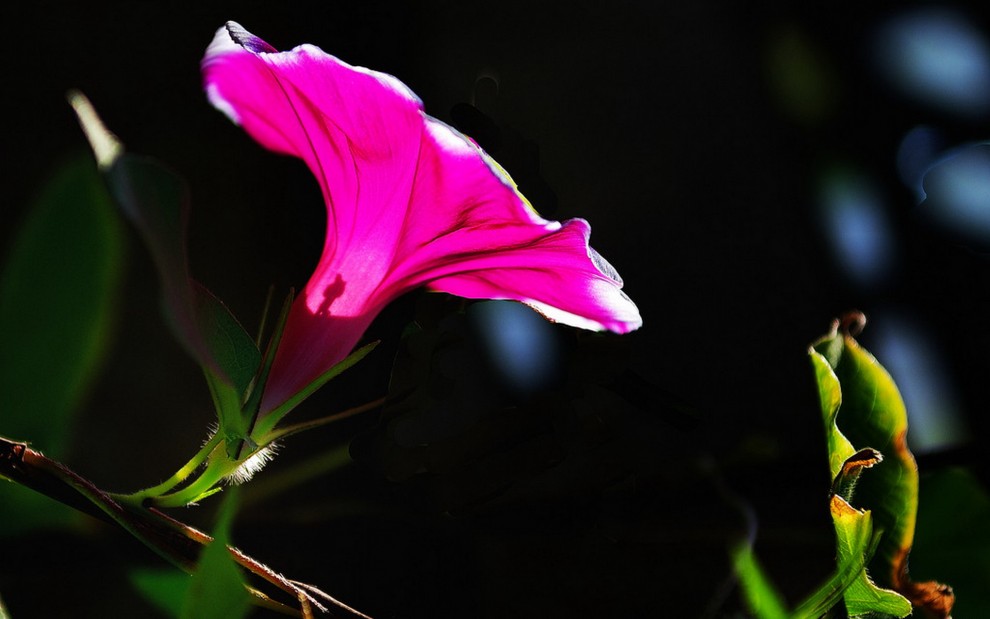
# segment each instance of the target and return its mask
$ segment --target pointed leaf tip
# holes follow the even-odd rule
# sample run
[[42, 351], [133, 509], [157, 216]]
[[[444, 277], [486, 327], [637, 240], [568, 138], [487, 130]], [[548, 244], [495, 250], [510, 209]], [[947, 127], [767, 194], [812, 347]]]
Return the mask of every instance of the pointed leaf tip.
[[75, 112], [97, 160], [98, 165], [101, 170], [107, 170], [113, 165], [123, 152], [123, 146], [119, 139], [106, 128], [92, 104], [84, 94], [77, 90], [71, 90], [67, 96], [69, 102]]

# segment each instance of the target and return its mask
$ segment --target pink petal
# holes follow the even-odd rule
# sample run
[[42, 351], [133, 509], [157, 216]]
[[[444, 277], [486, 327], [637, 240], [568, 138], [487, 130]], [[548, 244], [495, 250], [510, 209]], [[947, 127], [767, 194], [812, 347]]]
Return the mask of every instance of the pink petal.
[[320, 183], [327, 206], [327, 231], [323, 254], [313, 276], [293, 307], [266, 390], [262, 411], [271, 410], [347, 355], [382, 308], [394, 298], [418, 286], [471, 298], [513, 299], [527, 303], [552, 320], [584, 328], [629, 332], [642, 324], [638, 309], [622, 291], [618, 274], [588, 245], [589, 225], [579, 218], [562, 223], [542, 219], [517, 191], [511, 179], [469, 139], [424, 112], [419, 98], [392, 76], [348, 65], [308, 44], [280, 53], [232, 22], [219, 30], [202, 63], [209, 100], [267, 148], [303, 158]]

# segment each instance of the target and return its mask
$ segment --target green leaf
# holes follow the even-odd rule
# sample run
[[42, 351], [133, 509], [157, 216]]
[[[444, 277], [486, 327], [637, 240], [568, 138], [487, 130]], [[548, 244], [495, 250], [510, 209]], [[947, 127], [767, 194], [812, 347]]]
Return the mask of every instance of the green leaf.
[[[91, 158], [77, 157], [58, 170], [31, 208], [12, 242], [12, 247], [0, 281], [0, 435], [27, 441], [53, 455], [63, 454], [71, 434], [73, 414], [78, 410], [99, 372], [107, 352], [122, 276], [123, 246], [121, 229], [110, 198]], [[0, 505], [5, 506], [1, 529], [8, 532], [65, 521], [66, 511], [55, 508], [52, 501], [9, 484], [1, 484]]]
[[237, 504], [237, 487], [229, 488], [226, 497], [221, 506], [217, 525], [213, 534], [214, 540], [204, 549], [182, 604], [180, 619], [239, 619], [247, 616], [251, 601], [242, 573], [228, 551], [229, 534]]
[[[730, 552], [743, 596], [750, 611], [758, 619], [785, 617], [792, 619], [819, 619], [825, 616], [834, 605], [844, 598], [848, 590], [856, 585], [850, 597], [857, 599], [862, 597], [860, 586], [855, 583], [864, 579], [864, 568], [875, 552], [879, 537], [872, 529], [872, 525], [868, 518], [854, 520], [852, 529], [843, 529], [843, 535], [839, 542], [840, 554], [836, 572], [792, 611], [788, 613], [784, 602], [764, 573], [748, 543], [740, 543]], [[848, 532], [867, 538], [866, 553], [844, 552], [850, 548]], [[841, 512], [845, 500], [834, 496], [832, 508]], [[855, 546], [862, 546], [863, 540], [856, 540]], [[885, 603], [881, 599], [877, 605]], [[867, 595], [871, 594], [867, 586]]]
[[789, 616], [783, 599], [766, 576], [748, 543], [741, 543], [731, 553], [735, 571], [739, 578], [739, 583], [749, 610], [756, 619], [785, 619]]
[[876, 546], [879, 541], [879, 535], [874, 531], [867, 552], [863, 555], [850, 556], [848, 560], [840, 562], [835, 573], [810, 596], [795, 608], [790, 619], [818, 619], [822, 617], [837, 603], [843, 598], [846, 591], [852, 586], [854, 582], [862, 577], [863, 570], [875, 552]]
[[905, 407], [895, 384], [884, 368], [849, 335], [837, 335], [815, 344], [815, 349], [828, 354], [828, 365], [834, 371], [837, 389], [841, 384], [841, 433], [833, 415], [833, 426], [828, 432], [842, 436], [850, 446], [837, 446], [833, 452], [830, 447], [830, 469], [834, 480], [838, 473], [835, 467], [835, 457], [844, 460], [852, 455], [851, 449], [870, 447], [881, 452], [886, 459], [857, 484], [861, 495], [858, 502], [873, 510], [876, 523], [884, 532], [876, 557], [888, 582], [895, 580], [891, 570], [899, 555], [910, 549], [913, 537], [918, 501], [918, 470], [913, 456], [906, 446], [907, 418]]
[[[911, 597], [916, 604], [926, 603], [914, 593], [920, 583], [912, 583], [907, 573], [907, 560], [913, 541], [918, 502], [918, 473], [914, 458], [907, 446], [907, 417], [905, 407], [895, 384], [884, 368], [849, 335], [836, 330], [815, 343], [809, 352], [817, 380], [827, 439], [830, 472], [834, 481], [831, 511], [837, 536], [840, 564], [861, 555], [875, 528], [883, 533], [871, 567], [881, 583]], [[850, 617], [878, 612], [900, 616], [910, 613], [912, 607], [905, 597], [875, 585], [865, 573], [846, 591], [845, 600]], [[874, 468], [859, 479], [861, 469]]]
[[190, 277], [187, 263], [185, 233], [189, 202], [185, 185], [177, 176], [153, 160], [124, 153], [118, 157], [106, 173], [111, 190], [121, 208], [138, 229], [155, 262], [161, 280], [163, 308], [168, 322], [174, 333], [190, 354], [202, 365], [243, 395], [260, 365], [261, 355], [254, 341], [220, 301]]
[[231, 488], [221, 506], [213, 541], [203, 550], [195, 572], [191, 575], [176, 570], [144, 569], [133, 570], [129, 575], [132, 584], [150, 602], [167, 616], [182, 619], [218, 619], [230, 617], [234, 619], [247, 616], [251, 600], [241, 573], [227, 550], [230, 528], [237, 504], [237, 489]]
[[[869, 551], [870, 543], [873, 537], [873, 525], [871, 512], [858, 510], [850, 505], [839, 495], [833, 495], [830, 506], [830, 510], [837, 537], [837, 562], [841, 571], [842, 566], [852, 563], [863, 563], [863, 558]], [[870, 578], [865, 569], [860, 569], [858, 578], [851, 582], [843, 595], [847, 611], [851, 618], [869, 616], [876, 612], [897, 617], [905, 617], [911, 614], [911, 602], [896, 592], [878, 587]]]
[[243, 396], [254, 378], [261, 362], [261, 354], [253, 338], [248, 334], [223, 303], [202, 285], [193, 282], [198, 324], [205, 338], [207, 346], [216, 364], [222, 371], [221, 378], [226, 377], [233, 388], [239, 396]]

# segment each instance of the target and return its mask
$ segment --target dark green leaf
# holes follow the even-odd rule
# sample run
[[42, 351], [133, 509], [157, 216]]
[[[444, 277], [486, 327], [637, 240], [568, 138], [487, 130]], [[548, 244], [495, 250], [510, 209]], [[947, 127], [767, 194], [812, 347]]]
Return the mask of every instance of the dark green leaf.
[[[123, 252], [121, 229], [109, 197], [93, 162], [89, 157], [78, 157], [59, 170], [29, 212], [15, 238], [0, 283], [0, 435], [32, 442], [35, 446], [55, 455], [63, 453], [71, 433], [71, 419], [97, 376], [108, 349], [116, 298], [120, 287]], [[37, 526], [63, 519], [65, 513], [54, 508], [52, 501], [3, 483], [0, 487], [0, 505], [4, 505], [3, 529], [7, 531], [25, 526]]]
[[177, 176], [150, 159], [124, 154], [119, 157], [107, 172], [107, 177], [114, 196], [122, 209], [138, 229], [154, 260], [161, 280], [163, 307], [168, 321], [176, 336], [199, 363], [214, 373], [242, 395], [257, 371], [261, 358], [257, 345], [221, 302], [190, 278], [186, 256], [185, 233], [189, 202], [185, 186]]
[[959, 469], [951, 469], [921, 478], [920, 502], [915, 543], [911, 555], [912, 572], [920, 578], [940, 578], [950, 583], [958, 596], [954, 616], [963, 617], [990, 617], [990, 519], [990, 498], [985, 487], [969, 472]]
[[198, 325], [204, 335], [207, 347], [215, 363], [222, 371], [221, 376], [227, 377], [231, 385], [239, 395], [243, 395], [253, 379], [261, 361], [261, 355], [254, 341], [221, 301], [205, 288], [194, 281], [194, 288]]
[[121, 280], [122, 243], [120, 227], [94, 164], [86, 158], [76, 159], [60, 170], [29, 213], [17, 235], [0, 280], [0, 389], [1, 433], [12, 438], [32, 441], [36, 446], [56, 455], [66, 446], [68, 417], [78, 406], [97, 373], [106, 352], [113, 319], [114, 302]]
[[129, 574], [131, 583], [152, 605], [161, 610], [164, 615], [177, 619], [181, 613], [183, 601], [187, 595], [192, 579], [190, 575], [174, 569], [136, 569]]

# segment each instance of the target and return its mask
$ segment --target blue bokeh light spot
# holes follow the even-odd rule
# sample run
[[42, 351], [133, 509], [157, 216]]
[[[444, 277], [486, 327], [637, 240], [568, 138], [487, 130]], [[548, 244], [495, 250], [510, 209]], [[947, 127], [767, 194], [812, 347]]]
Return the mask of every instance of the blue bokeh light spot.
[[990, 111], [990, 48], [984, 35], [959, 13], [942, 8], [924, 8], [901, 14], [888, 20], [880, 29], [875, 40], [875, 59], [881, 74], [903, 93], [919, 101], [946, 111], [966, 116], [981, 116]]
[[824, 226], [837, 261], [850, 278], [862, 285], [876, 285], [886, 276], [892, 266], [894, 254], [894, 243], [885, 211], [877, 189], [866, 179], [842, 172], [836, 172], [826, 176], [821, 189], [820, 198], [821, 214]]
[[956, 395], [951, 385], [939, 352], [926, 330], [917, 322], [897, 313], [874, 312], [869, 330], [873, 351], [894, 379], [905, 403], [910, 427], [908, 437], [911, 448], [918, 453], [933, 452], [961, 444], [967, 440], [967, 427], [960, 413]]
[[926, 172], [939, 157], [941, 152], [945, 145], [941, 132], [932, 127], [924, 125], [918, 125], [905, 134], [901, 141], [897, 151], [896, 160], [898, 173], [905, 186], [915, 192], [919, 202], [925, 198], [925, 194], [922, 183]]
[[469, 311], [469, 316], [479, 333], [479, 339], [498, 375], [509, 390], [518, 394], [528, 394], [547, 387], [557, 378], [560, 368], [560, 351], [554, 327], [537, 313], [523, 304], [509, 301], [487, 301], [473, 304]]
[[990, 240], [990, 144], [974, 144], [954, 150], [930, 167], [923, 180], [923, 213], [965, 236], [978, 237], [984, 241]]

